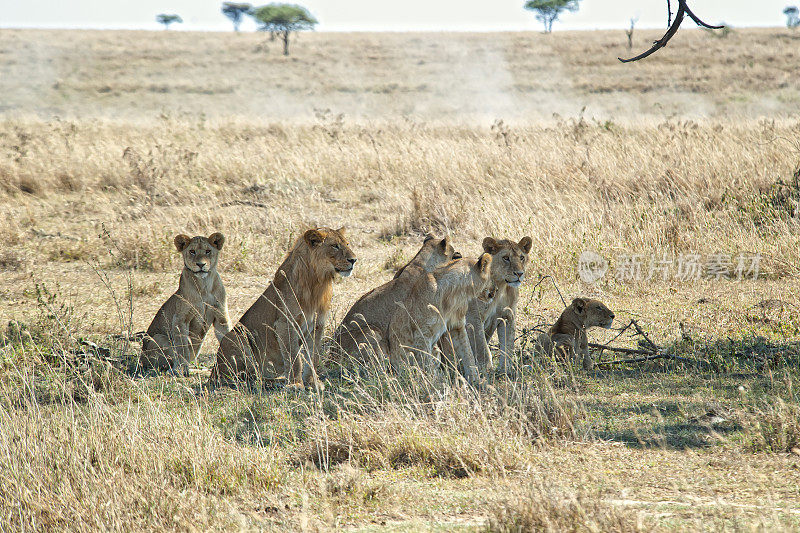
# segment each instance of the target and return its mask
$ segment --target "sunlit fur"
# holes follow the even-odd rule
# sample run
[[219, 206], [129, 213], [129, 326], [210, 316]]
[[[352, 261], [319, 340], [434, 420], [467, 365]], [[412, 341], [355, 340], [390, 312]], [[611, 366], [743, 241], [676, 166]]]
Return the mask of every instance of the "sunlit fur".
[[218, 255], [226, 238], [220, 233], [215, 233], [208, 237], [198, 236], [191, 238], [182, 234], [175, 237], [174, 244], [182, 254], [183, 266], [178, 289], [160, 308], [148, 329], [142, 345], [141, 367], [146, 368], [169, 369], [182, 374], [188, 374], [188, 365], [197, 355], [209, 328], [213, 325], [217, 338], [221, 339], [230, 329], [225, 290], [217, 269]]
[[468, 381], [476, 385], [478, 381], [477, 369], [465, 330], [465, 318], [470, 300], [477, 297], [486, 297], [491, 290], [491, 254], [484, 253], [477, 260], [465, 258], [454, 260], [428, 273], [420, 274], [401, 306], [391, 318], [388, 333], [390, 363], [395, 371], [401, 370], [407, 363], [408, 351], [427, 370], [439, 365], [432, 356], [434, 343], [447, 331], [450, 335], [457, 359], [462, 363]]
[[564, 310], [556, 323], [551, 327], [547, 333], [540, 335], [538, 343], [546, 353], [555, 353], [566, 358], [575, 358], [576, 362], [583, 365], [584, 369], [591, 370], [594, 364], [589, 354], [588, 345], [587, 329], [591, 327], [611, 328], [615, 315], [607, 306], [598, 300], [586, 298], [575, 298], [569, 306]]
[[[523, 281], [532, 245], [531, 237], [524, 237], [518, 242], [505, 239], [497, 240], [491, 237], [486, 237], [482, 244], [484, 252], [491, 254], [493, 258], [491, 273], [495, 292], [493, 298], [487, 301], [476, 298], [470, 302], [467, 317], [467, 333], [479, 368], [490, 368], [494, 366], [501, 372], [507, 372], [509, 359], [513, 353], [516, 328], [516, 311], [520, 285]], [[487, 342], [497, 333], [499, 347], [497, 363], [493, 365], [492, 356]], [[452, 349], [449, 343], [449, 337], [444, 337], [438, 345], [447, 359], [452, 360]]]
[[388, 352], [386, 341], [386, 335], [391, 317], [397, 309], [397, 304], [406, 298], [419, 274], [429, 272], [455, 258], [460, 258], [461, 254], [455, 251], [448, 237], [438, 238], [428, 235], [419, 251], [409, 263], [399, 269], [393, 279], [367, 292], [356, 301], [344, 317], [334, 336], [334, 348], [341, 355], [347, 354], [362, 361], [374, 355], [382, 359]]
[[305, 383], [321, 389], [316, 373], [321, 337], [331, 305], [334, 278], [338, 275], [347, 277], [352, 271], [355, 258], [344, 235], [344, 229], [317, 228], [306, 231], [297, 241], [278, 269], [272, 282], [254, 304], [247, 310], [233, 329], [221, 342], [211, 377], [211, 384], [228, 383], [243, 380], [250, 381], [261, 378], [270, 379], [284, 374], [290, 385], [301, 386]]

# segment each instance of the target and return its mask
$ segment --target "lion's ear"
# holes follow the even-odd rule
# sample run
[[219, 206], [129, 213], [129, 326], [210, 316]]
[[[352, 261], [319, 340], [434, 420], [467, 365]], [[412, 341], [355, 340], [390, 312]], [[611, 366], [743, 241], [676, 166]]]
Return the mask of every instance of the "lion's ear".
[[423, 244], [427, 243], [436, 237], [431, 233], [426, 233], [425, 238], [424, 236]]
[[448, 247], [449, 243], [449, 237], [446, 236], [439, 242], [438, 246], [440, 250], [443, 254], [447, 252]]
[[305, 232], [303, 237], [308, 244], [313, 247], [317, 246], [324, 241], [324, 236], [319, 230], [315, 229], [310, 229]]
[[175, 237], [174, 242], [175, 246], [179, 252], [182, 252], [190, 242], [191, 238], [184, 234], [180, 234]]
[[492, 261], [492, 255], [488, 253], [483, 253], [478, 259], [475, 266], [478, 271], [483, 275], [485, 275], [489, 273]]
[[346, 228], [347, 227], [343, 226], [337, 230], [336, 231], [343, 237], [344, 237], [346, 232]]
[[494, 238], [490, 237], [485, 237], [482, 244], [483, 246], [483, 250], [488, 253], [493, 254], [498, 250], [498, 243]]
[[213, 246], [218, 250], [221, 250], [225, 242], [225, 238], [223, 234], [218, 232], [216, 232], [208, 237], [209, 242]]
[[530, 252], [532, 245], [532, 241], [531, 237], [527, 236], [525, 236], [519, 241], [518, 245], [524, 250], [526, 254]]
[[586, 307], [586, 303], [585, 299], [581, 298], [575, 298], [572, 303], [572, 305], [579, 314], [585, 313], [584, 312]]

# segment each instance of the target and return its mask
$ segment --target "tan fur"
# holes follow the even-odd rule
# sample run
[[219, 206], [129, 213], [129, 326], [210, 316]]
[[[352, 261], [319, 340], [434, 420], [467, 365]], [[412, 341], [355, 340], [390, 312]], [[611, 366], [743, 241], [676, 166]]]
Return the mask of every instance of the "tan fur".
[[429, 235], [414, 258], [396, 273], [394, 279], [362, 295], [347, 313], [334, 335], [334, 346], [340, 355], [347, 354], [363, 362], [372, 356], [377, 356], [381, 362], [388, 353], [387, 339], [386, 335], [391, 317], [397, 309], [397, 302], [404, 301], [419, 274], [432, 271], [437, 267], [461, 256], [453, 247], [448, 237], [440, 239]]
[[467, 380], [477, 386], [479, 375], [465, 329], [465, 319], [470, 300], [491, 292], [491, 273], [492, 255], [484, 253], [477, 260], [465, 258], [454, 260], [428, 273], [420, 274], [401, 306], [392, 316], [388, 330], [388, 345], [390, 362], [394, 370], [398, 371], [407, 365], [408, 352], [426, 369], [437, 367], [439, 362], [432, 357], [434, 344], [445, 332], [449, 332], [456, 357], [460, 360]]
[[[523, 280], [532, 244], [531, 237], [523, 237], [518, 243], [506, 239], [498, 240], [487, 236], [483, 241], [483, 251], [492, 255], [492, 279], [495, 290], [493, 298], [487, 302], [477, 298], [470, 301], [467, 317], [467, 327], [468, 337], [479, 368], [488, 368], [493, 366], [492, 357], [488, 342], [496, 331], [499, 344], [499, 350], [496, 371], [507, 373], [510, 359], [514, 352], [516, 307], [519, 297], [519, 287]], [[447, 359], [452, 359], [452, 348], [449, 344], [449, 340], [446, 335], [439, 343], [440, 348]]]
[[301, 387], [305, 384], [323, 388], [316, 375], [322, 334], [330, 307], [333, 291], [333, 281], [336, 276], [349, 276], [356, 260], [344, 235], [344, 229], [317, 228], [306, 231], [297, 241], [292, 250], [280, 266], [273, 280], [256, 302], [247, 310], [230, 333], [222, 339], [211, 377], [212, 384], [269, 379], [285, 375], [290, 386]]
[[178, 290], [162, 305], [148, 329], [143, 341], [141, 361], [143, 368], [171, 369], [186, 376], [189, 362], [195, 359], [209, 328], [213, 325], [217, 338], [221, 339], [230, 329], [225, 290], [217, 269], [218, 254], [224, 243], [224, 235], [215, 232], [210, 237], [177, 235], [174, 241], [176, 247], [182, 254], [184, 266], [180, 278]]
[[584, 369], [589, 370], [593, 368], [594, 364], [589, 354], [588, 345], [587, 329], [591, 327], [611, 328], [615, 315], [608, 307], [598, 300], [585, 298], [575, 298], [570, 305], [564, 310], [556, 323], [551, 327], [547, 333], [539, 336], [538, 345], [547, 353], [555, 353], [566, 358], [575, 358], [576, 362], [582, 363]]

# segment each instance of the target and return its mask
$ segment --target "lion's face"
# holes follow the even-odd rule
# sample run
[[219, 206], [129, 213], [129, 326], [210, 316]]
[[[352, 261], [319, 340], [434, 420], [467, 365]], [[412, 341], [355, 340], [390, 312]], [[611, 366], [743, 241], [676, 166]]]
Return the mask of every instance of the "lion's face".
[[215, 233], [207, 238], [202, 236], [191, 237], [181, 234], [175, 237], [174, 242], [175, 246], [182, 255], [185, 267], [201, 278], [207, 277], [209, 273], [216, 270], [219, 252], [224, 244], [225, 238], [221, 233]]
[[591, 327], [596, 327], [611, 328], [615, 315], [607, 306], [598, 300], [586, 298], [575, 298], [570, 306], [572, 306], [586, 328]]
[[458, 259], [462, 257], [462, 254], [455, 250], [448, 236], [442, 239], [435, 242], [433, 253], [429, 262], [438, 265], [444, 264], [454, 259]]
[[347, 277], [352, 273], [356, 259], [355, 255], [350, 248], [344, 234], [345, 228], [335, 230], [328, 228], [318, 228], [306, 231], [304, 238], [312, 250], [325, 274], [337, 274], [343, 277]]
[[492, 269], [492, 276], [496, 284], [506, 283], [513, 287], [519, 287], [523, 281], [531, 247], [532, 241], [530, 237], [524, 237], [518, 243], [505, 239], [498, 241], [491, 237], [486, 237], [483, 242], [483, 250], [493, 256]]

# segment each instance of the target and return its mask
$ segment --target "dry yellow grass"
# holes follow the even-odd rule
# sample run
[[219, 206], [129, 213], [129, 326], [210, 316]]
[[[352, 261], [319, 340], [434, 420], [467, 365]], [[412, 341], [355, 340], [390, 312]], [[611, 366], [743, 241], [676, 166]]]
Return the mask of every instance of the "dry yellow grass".
[[[615, 63], [625, 41], [622, 32], [480, 35], [301, 35], [289, 59], [256, 48], [264, 37], [170, 33], [1, 31], [0, 40], [0, 277], [0, 529], [277, 529], [510, 530], [535, 527], [562, 529], [797, 529], [800, 525], [797, 415], [800, 246], [798, 234], [799, 117], [785, 111], [798, 101], [791, 35], [783, 30], [738, 30], [725, 40], [690, 30], [648, 62], [626, 67]], [[143, 329], [177, 283], [179, 260], [170, 243], [175, 234], [223, 231], [228, 238], [219, 262], [234, 319], [260, 294], [288, 246], [306, 224], [347, 225], [359, 261], [354, 276], [335, 286], [333, 323], [361, 293], [386, 280], [417, 249], [424, 229], [449, 230], [459, 251], [476, 254], [483, 236], [534, 237], [531, 265], [522, 292], [519, 325], [527, 329], [558, 317], [562, 302], [545, 275], [552, 275], [566, 298], [582, 294], [601, 298], [623, 322], [636, 317], [657, 343], [715, 364], [712, 371], [661, 363], [583, 375], [540, 360], [520, 383], [501, 383], [481, 396], [446, 382], [406, 388], [378, 373], [359, 378], [329, 363], [330, 383], [323, 395], [291, 396], [281, 391], [201, 393], [199, 384], [217, 345], [209, 338], [191, 379], [152, 376], [134, 379], [93, 357], [72, 357], [80, 338], [132, 352], [106, 335]], [[762, 278], [748, 281], [621, 281], [609, 276], [592, 286], [577, 278], [577, 256], [588, 248], [614, 259], [626, 254], [761, 253]], [[609, 340], [614, 332], [590, 332], [591, 340]], [[518, 357], [530, 364], [529, 348]]]

